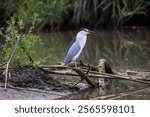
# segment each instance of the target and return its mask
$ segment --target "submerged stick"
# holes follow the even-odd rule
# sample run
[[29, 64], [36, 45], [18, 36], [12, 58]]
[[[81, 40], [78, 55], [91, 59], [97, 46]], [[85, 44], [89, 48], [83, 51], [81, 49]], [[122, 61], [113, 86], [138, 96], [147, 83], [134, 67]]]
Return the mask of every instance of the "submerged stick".
[[21, 38], [20, 36], [17, 36], [17, 39], [14, 47], [11, 54], [9, 59], [6, 65], [5, 74], [5, 90], [7, 88], [7, 84], [8, 74], [9, 63], [10, 64], [13, 58], [19, 43]]
[[130, 95], [137, 94], [135, 93], [140, 93], [145, 91], [150, 90], [150, 87], [145, 87], [147, 88], [143, 88], [132, 92], [121, 93], [115, 97], [109, 98], [109, 100], [113, 100], [124, 97]]
[[130, 95], [131, 95], [142, 92], [146, 91], [150, 89], [150, 87], [146, 87], [146, 88], [139, 89], [134, 91], [126, 92], [124, 92], [117, 94], [103, 95], [93, 98], [91, 99], [96, 100], [100, 100], [98, 99], [107, 100], [105, 99], [109, 100], [113, 100], [124, 97]]

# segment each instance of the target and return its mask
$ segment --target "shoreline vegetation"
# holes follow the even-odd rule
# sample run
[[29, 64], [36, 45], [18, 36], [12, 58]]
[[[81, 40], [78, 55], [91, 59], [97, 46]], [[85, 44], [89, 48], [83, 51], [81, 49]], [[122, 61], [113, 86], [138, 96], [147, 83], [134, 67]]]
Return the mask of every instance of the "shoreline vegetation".
[[[103, 64], [99, 64], [96, 68], [97, 69], [92, 71], [92, 66], [88, 64], [85, 66], [77, 66], [80, 68], [75, 70], [74, 66], [62, 69], [62, 66], [40, 66], [42, 59], [44, 60], [54, 55], [45, 56], [43, 59], [39, 57], [35, 59], [34, 57], [36, 53], [35, 46], [37, 46], [37, 42], [43, 44], [41, 39], [36, 33], [37, 29], [42, 32], [42, 31], [47, 32], [51, 31], [76, 29], [80, 27], [87, 27], [95, 29], [104, 29], [119, 28], [123, 26], [135, 27], [137, 26], [146, 27], [150, 26], [150, 0], [39, 0], [41, 1], [33, 0], [1, 0], [0, 3], [1, 4], [0, 9], [0, 42], [3, 41], [0, 47], [1, 51], [0, 58], [0, 91], [3, 93], [0, 97], [0, 99], [28, 99], [28, 97], [34, 97], [32, 99], [56, 99], [60, 98], [65, 95], [76, 93], [79, 93], [80, 88], [75, 86], [80, 83], [84, 80], [82, 83], [82, 87], [85, 86], [84, 90], [92, 87], [95, 88], [97, 83], [91, 81], [94, 80], [89, 78], [91, 77], [96, 79], [103, 78], [107, 78], [111, 80], [117, 79], [130, 81], [131, 82], [136, 82], [145, 84], [146, 88], [137, 89], [137, 91], [131, 90], [130, 94], [126, 92], [120, 93], [119, 97], [135, 93], [149, 90], [150, 78], [149, 80], [150, 72], [145, 72], [133, 71], [129, 70], [122, 74], [112, 74], [111, 68], [108, 63], [104, 61]], [[24, 98], [21, 95], [20, 90], [27, 91], [26, 94], [31, 93]], [[118, 97], [111, 96], [110, 99], [118, 99]], [[5, 93], [7, 87], [10, 92]], [[41, 95], [38, 94], [32, 95], [36, 92], [40, 93]], [[20, 97], [12, 97], [19, 94]], [[71, 78], [79, 81], [74, 82]], [[110, 82], [111, 86], [114, 83]], [[11, 91], [14, 89], [16, 91]], [[96, 98], [100, 99], [101, 97]]]
[[0, 27], [5, 27], [7, 26], [7, 22], [12, 16], [15, 17], [16, 21], [17, 21], [21, 19], [26, 25], [25, 29], [26, 28], [28, 28], [31, 22], [28, 17], [32, 17], [35, 13], [39, 15], [40, 21], [36, 24], [38, 28], [39, 28], [44, 31], [60, 30], [75, 29], [81, 27], [88, 27], [97, 29], [114, 28], [122, 26], [130, 26], [128, 27], [137, 26], [142, 26], [149, 27], [150, 25], [150, 1], [146, 0], [56, 0], [58, 1], [52, 0], [41, 0], [43, 1], [30, 0], [26, 1], [22, 0], [1, 0], [0, 2], [1, 6], [0, 11], [1, 15], [0, 20]]

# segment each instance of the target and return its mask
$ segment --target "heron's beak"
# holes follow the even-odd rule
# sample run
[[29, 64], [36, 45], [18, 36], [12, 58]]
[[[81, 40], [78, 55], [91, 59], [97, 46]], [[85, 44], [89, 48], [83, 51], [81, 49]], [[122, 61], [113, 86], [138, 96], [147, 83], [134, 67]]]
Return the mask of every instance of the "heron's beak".
[[96, 33], [94, 31], [90, 30], [87, 32], [92, 33]]
[[90, 33], [96, 33], [94, 31], [90, 31]]

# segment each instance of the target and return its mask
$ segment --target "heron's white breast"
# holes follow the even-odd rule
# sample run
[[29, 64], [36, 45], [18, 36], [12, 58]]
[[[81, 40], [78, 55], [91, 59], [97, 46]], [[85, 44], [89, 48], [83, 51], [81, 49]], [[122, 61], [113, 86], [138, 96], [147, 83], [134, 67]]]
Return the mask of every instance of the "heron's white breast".
[[87, 39], [87, 35], [84, 33], [80, 32], [77, 34], [77, 38], [76, 38], [80, 45], [81, 49], [83, 49], [86, 43]]
[[81, 48], [80, 49], [78, 53], [74, 56], [72, 60], [76, 60], [79, 56], [81, 54], [82, 50], [84, 47], [86, 43], [87, 39], [87, 35], [86, 35], [83, 33], [79, 32], [76, 37], [76, 41], [78, 41], [78, 43], [79, 43]]

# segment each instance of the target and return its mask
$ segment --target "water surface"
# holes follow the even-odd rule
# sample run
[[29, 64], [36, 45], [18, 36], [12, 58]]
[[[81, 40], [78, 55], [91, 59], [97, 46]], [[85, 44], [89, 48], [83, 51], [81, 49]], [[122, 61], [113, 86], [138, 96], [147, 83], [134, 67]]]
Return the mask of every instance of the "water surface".
[[[92, 34], [88, 36], [87, 44], [86, 45], [82, 53], [79, 58], [80, 59], [85, 62], [96, 65], [98, 60], [104, 58], [110, 62], [113, 67], [113, 69], [125, 69], [123, 70], [131, 69], [143, 71], [145, 71], [149, 70], [150, 66], [150, 32], [148, 29], [144, 28], [142, 29], [131, 29], [109, 30], [95, 30], [96, 34]], [[43, 44], [39, 45], [39, 48], [37, 48], [38, 52], [36, 57], [41, 58], [42, 64], [55, 64], [58, 62], [63, 61], [66, 49], [68, 45], [74, 36], [76, 35], [77, 31], [69, 31], [65, 32], [57, 32], [43, 33], [39, 33], [39, 34], [43, 39]], [[108, 95], [121, 93], [125, 92], [125, 93], [137, 90], [149, 86], [144, 84], [127, 81], [121, 80], [113, 80], [111, 84], [106, 88], [92, 89], [88, 89], [77, 94], [70, 95], [62, 98], [63, 99], [102, 99], [98, 96], [104, 95]], [[150, 99], [150, 90], [146, 90], [141, 93], [137, 93], [133, 95], [129, 95], [118, 98], [116, 99]]]

